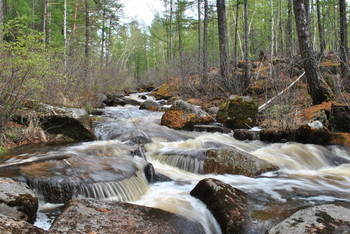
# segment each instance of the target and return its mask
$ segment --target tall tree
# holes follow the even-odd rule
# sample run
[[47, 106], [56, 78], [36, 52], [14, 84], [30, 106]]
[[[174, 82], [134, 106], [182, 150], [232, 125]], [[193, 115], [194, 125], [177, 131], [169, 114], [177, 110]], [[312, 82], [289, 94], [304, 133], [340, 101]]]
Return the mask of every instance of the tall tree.
[[322, 21], [321, 17], [321, 13], [320, 8], [321, 8], [319, 0], [316, 0], [317, 20], [318, 24], [319, 40], [320, 50], [320, 54], [323, 55], [325, 49], [325, 45], [324, 34]]
[[238, 25], [239, 13], [239, 9], [240, 1], [238, 0], [236, 0], [236, 7], [235, 20], [235, 24], [234, 41], [234, 68], [236, 69], [238, 64], [237, 51], [238, 34], [238, 27], [239, 23]]
[[348, 47], [347, 25], [346, 8], [346, 1], [344, 0], [339, 0], [339, 13], [340, 33], [340, 53], [341, 73], [341, 77], [344, 79], [349, 79], [350, 77], [350, 73], [348, 55], [349, 50]]
[[249, 30], [248, 19], [248, 0], [244, 0], [244, 51], [245, 69], [245, 73], [243, 82], [243, 86], [244, 90], [247, 88], [248, 88], [250, 81], [250, 75], [249, 60], [248, 41], [248, 34]]
[[85, 0], [85, 56], [88, 60], [89, 56], [89, 52], [90, 36], [90, 11], [89, 0]]
[[292, 30], [293, 32], [292, 23], [292, 1], [294, 0], [286, 0], [288, 1], [287, 6], [287, 16], [286, 33], [286, 50], [287, 56], [291, 57], [292, 55], [293, 50], [292, 39]]
[[299, 47], [302, 59], [303, 65], [306, 75], [308, 86], [308, 90], [311, 96], [313, 104], [319, 104], [325, 101], [329, 100], [333, 98], [333, 94], [330, 88], [322, 77], [319, 67], [318, 67], [314, 52], [312, 47], [311, 42], [309, 27], [305, 6], [303, 0], [293, 0], [295, 19], [298, 37], [299, 43]]
[[50, 28], [49, 30], [50, 24], [49, 26], [50, 18], [49, 8], [50, 6], [50, 0], [44, 0], [43, 5], [44, 3], [43, 18], [43, 30], [45, 42], [48, 46], [49, 42], [50, 35]]
[[203, 35], [203, 48], [202, 46], [203, 52], [202, 54], [203, 58], [203, 70], [205, 78], [206, 78], [206, 76], [208, 68], [208, 49], [207, 51], [208, 45], [208, 28], [209, 18], [208, 20], [209, 14], [208, 10], [209, 12], [208, 0], [204, 0], [204, 16]]
[[201, 64], [202, 55], [201, 57], [202, 50], [201, 47], [202, 47], [201, 40], [201, 1], [203, 0], [197, 0], [197, 6], [198, 22], [198, 29], [197, 27], [198, 33], [198, 64]]
[[225, 0], [217, 0], [216, 2], [217, 8], [218, 26], [219, 38], [220, 58], [220, 62], [221, 76], [227, 78], [228, 71], [227, 62], [228, 57], [227, 54], [228, 54], [227, 50], [226, 27], [226, 13]]
[[3, 38], [3, 32], [4, 16], [4, 11], [3, 7], [4, 3], [3, 1], [5, 0], [0, 0], [0, 44]]

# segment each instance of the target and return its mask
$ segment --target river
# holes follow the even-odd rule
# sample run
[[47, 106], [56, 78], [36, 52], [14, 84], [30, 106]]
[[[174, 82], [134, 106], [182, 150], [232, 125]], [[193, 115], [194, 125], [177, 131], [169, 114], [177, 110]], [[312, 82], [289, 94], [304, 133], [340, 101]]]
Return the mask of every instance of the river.
[[[232, 134], [178, 131], [160, 125], [160, 120], [163, 113], [141, 110], [136, 106], [127, 105], [123, 107], [107, 107], [103, 109], [104, 115], [95, 117], [94, 128], [98, 141], [75, 144], [48, 146], [35, 146], [25, 148], [16, 154], [1, 160], [2, 164], [17, 163], [22, 160], [34, 161], [43, 157], [56, 158], [64, 156], [62, 160], [45, 161], [19, 167], [15, 169], [10, 167], [0, 171], [0, 176], [31, 178], [31, 185], [36, 192], [40, 193], [41, 178], [49, 179], [51, 183], [60, 183], [68, 178], [71, 184], [83, 183], [73, 196], [125, 201], [146, 206], [155, 207], [183, 215], [202, 224], [207, 233], [221, 233], [219, 226], [204, 204], [188, 194], [199, 181], [205, 178], [216, 178], [237, 188], [248, 194], [249, 222], [248, 233], [263, 233], [271, 227], [297, 210], [303, 207], [339, 201], [350, 202], [350, 153], [347, 149], [337, 146], [322, 146], [289, 142], [270, 144], [259, 141], [239, 141], [233, 138]], [[256, 178], [237, 175], [203, 175], [183, 170], [166, 163], [162, 163], [152, 157], [152, 153], [181, 150], [194, 150], [212, 147], [216, 145], [234, 147], [279, 166], [279, 171], [266, 173]], [[41, 200], [36, 226], [48, 229], [54, 218], [60, 211], [61, 204], [45, 203]], [[171, 178], [173, 180], [148, 184], [141, 169], [147, 162], [151, 162], [156, 172]], [[145, 139], [151, 139], [140, 147], [129, 139]], [[135, 94], [133, 98], [141, 101]], [[138, 174], [136, 180], [132, 175]]]

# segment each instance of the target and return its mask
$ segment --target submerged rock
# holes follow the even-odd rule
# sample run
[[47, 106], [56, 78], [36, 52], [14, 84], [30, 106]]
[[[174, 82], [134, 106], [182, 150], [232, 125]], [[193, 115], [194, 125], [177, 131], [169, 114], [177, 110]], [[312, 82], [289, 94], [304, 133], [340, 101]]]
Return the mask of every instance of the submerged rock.
[[151, 157], [164, 163], [168, 163], [170, 165], [175, 166], [181, 169], [195, 173], [204, 174], [216, 173], [217, 174], [230, 174], [243, 175], [253, 177], [257, 176], [265, 172], [277, 170], [278, 167], [253, 155], [234, 148], [220, 147], [222, 148], [200, 149], [201, 150], [193, 149], [176, 149], [163, 152], [159, 151], [152, 154]]
[[258, 107], [256, 103], [249, 97], [243, 96], [231, 96], [227, 101], [220, 106], [216, 116], [217, 121], [223, 124], [227, 127], [233, 129], [245, 129], [253, 127], [255, 125], [258, 112]]
[[103, 99], [103, 104], [107, 106], [122, 106], [126, 105], [125, 101], [121, 98], [125, 97], [122, 95], [110, 95], [110, 93], [104, 101]]
[[268, 234], [289, 233], [320, 233], [324, 234], [333, 233], [350, 233], [350, 208], [335, 204], [326, 204], [307, 208], [298, 211], [291, 216], [275, 226], [267, 232]]
[[203, 227], [199, 224], [192, 221], [184, 217], [165, 211], [155, 208], [146, 207], [127, 203], [122, 203], [114, 201], [101, 201], [86, 199], [78, 199], [76, 200], [71, 200], [66, 206], [63, 212], [55, 221], [52, 227], [49, 231], [51, 233], [109, 233], [123, 233], [127, 234], [132, 233], [178, 233], [197, 234], [204, 233]]
[[243, 175], [253, 177], [257, 176], [261, 174], [269, 171], [273, 171], [278, 169], [278, 167], [268, 162], [246, 152], [242, 151], [238, 149], [226, 148], [220, 148], [216, 149], [210, 149], [206, 151], [206, 158], [204, 162], [203, 169], [203, 173], [208, 174], [208, 173], [225, 174], [230, 174]]
[[163, 109], [161, 105], [157, 102], [148, 99], [148, 100], [145, 101], [141, 104], [139, 109], [143, 109], [153, 111], [163, 111]]
[[192, 105], [182, 100], [176, 100], [170, 109], [165, 112], [161, 120], [161, 124], [171, 128], [177, 129], [188, 130], [192, 130], [196, 124], [201, 124], [214, 122], [212, 118], [209, 114], [202, 110], [198, 107]]
[[223, 233], [236, 233], [234, 234], [246, 233], [245, 228], [247, 216], [246, 195], [245, 193], [221, 181], [210, 178], [206, 178], [208, 179], [201, 180], [191, 192], [190, 194], [195, 197], [201, 200], [208, 208], [212, 213], [215, 218], [218, 222], [220, 226]]
[[21, 220], [26, 221], [33, 224], [36, 218], [36, 213], [38, 209], [38, 199], [31, 189], [23, 182], [16, 181], [10, 178], [0, 178], [0, 214], [8, 216], [16, 220]]
[[38, 234], [47, 233], [46, 231], [31, 224], [27, 222], [23, 221], [19, 221], [14, 219], [0, 214], [0, 233], [5, 234], [16, 234], [29, 233], [33, 233]]

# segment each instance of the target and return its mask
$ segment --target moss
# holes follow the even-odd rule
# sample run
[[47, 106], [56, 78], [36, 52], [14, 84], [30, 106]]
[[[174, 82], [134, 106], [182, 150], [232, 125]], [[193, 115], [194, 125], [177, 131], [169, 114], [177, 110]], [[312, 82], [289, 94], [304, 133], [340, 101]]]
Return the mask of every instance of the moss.
[[258, 106], [254, 101], [250, 100], [245, 100], [241, 97], [234, 97], [236, 98], [230, 99], [220, 106], [217, 115], [217, 121], [224, 124], [228, 127], [232, 129], [242, 129], [254, 126], [256, 122], [256, 118], [258, 111]]

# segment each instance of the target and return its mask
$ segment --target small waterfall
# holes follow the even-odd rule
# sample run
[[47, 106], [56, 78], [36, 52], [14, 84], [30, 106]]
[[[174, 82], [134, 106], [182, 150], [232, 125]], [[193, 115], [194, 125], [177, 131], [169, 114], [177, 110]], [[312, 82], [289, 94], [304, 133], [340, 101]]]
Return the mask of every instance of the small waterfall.
[[118, 181], [101, 182], [97, 183], [85, 184], [84, 183], [77, 186], [75, 195], [72, 196], [76, 197], [82, 197], [102, 199], [107, 199], [119, 201], [135, 201], [139, 199], [146, 192], [148, 188], [148, 182], [144, 175], [141, 171], [137, 171], [132, 177], [122, 180]]
[[156, 152], [151, 155], [152, 160], [158, 160], [159, 162], [167, 164], [181, 169], [190, 172], [194, 173], [199, 174], [203, 173], [204, 160], [206, 156], [204, 155], [203, 150], [187, 149], [166, 149], [168, 150], [164, 150]]

